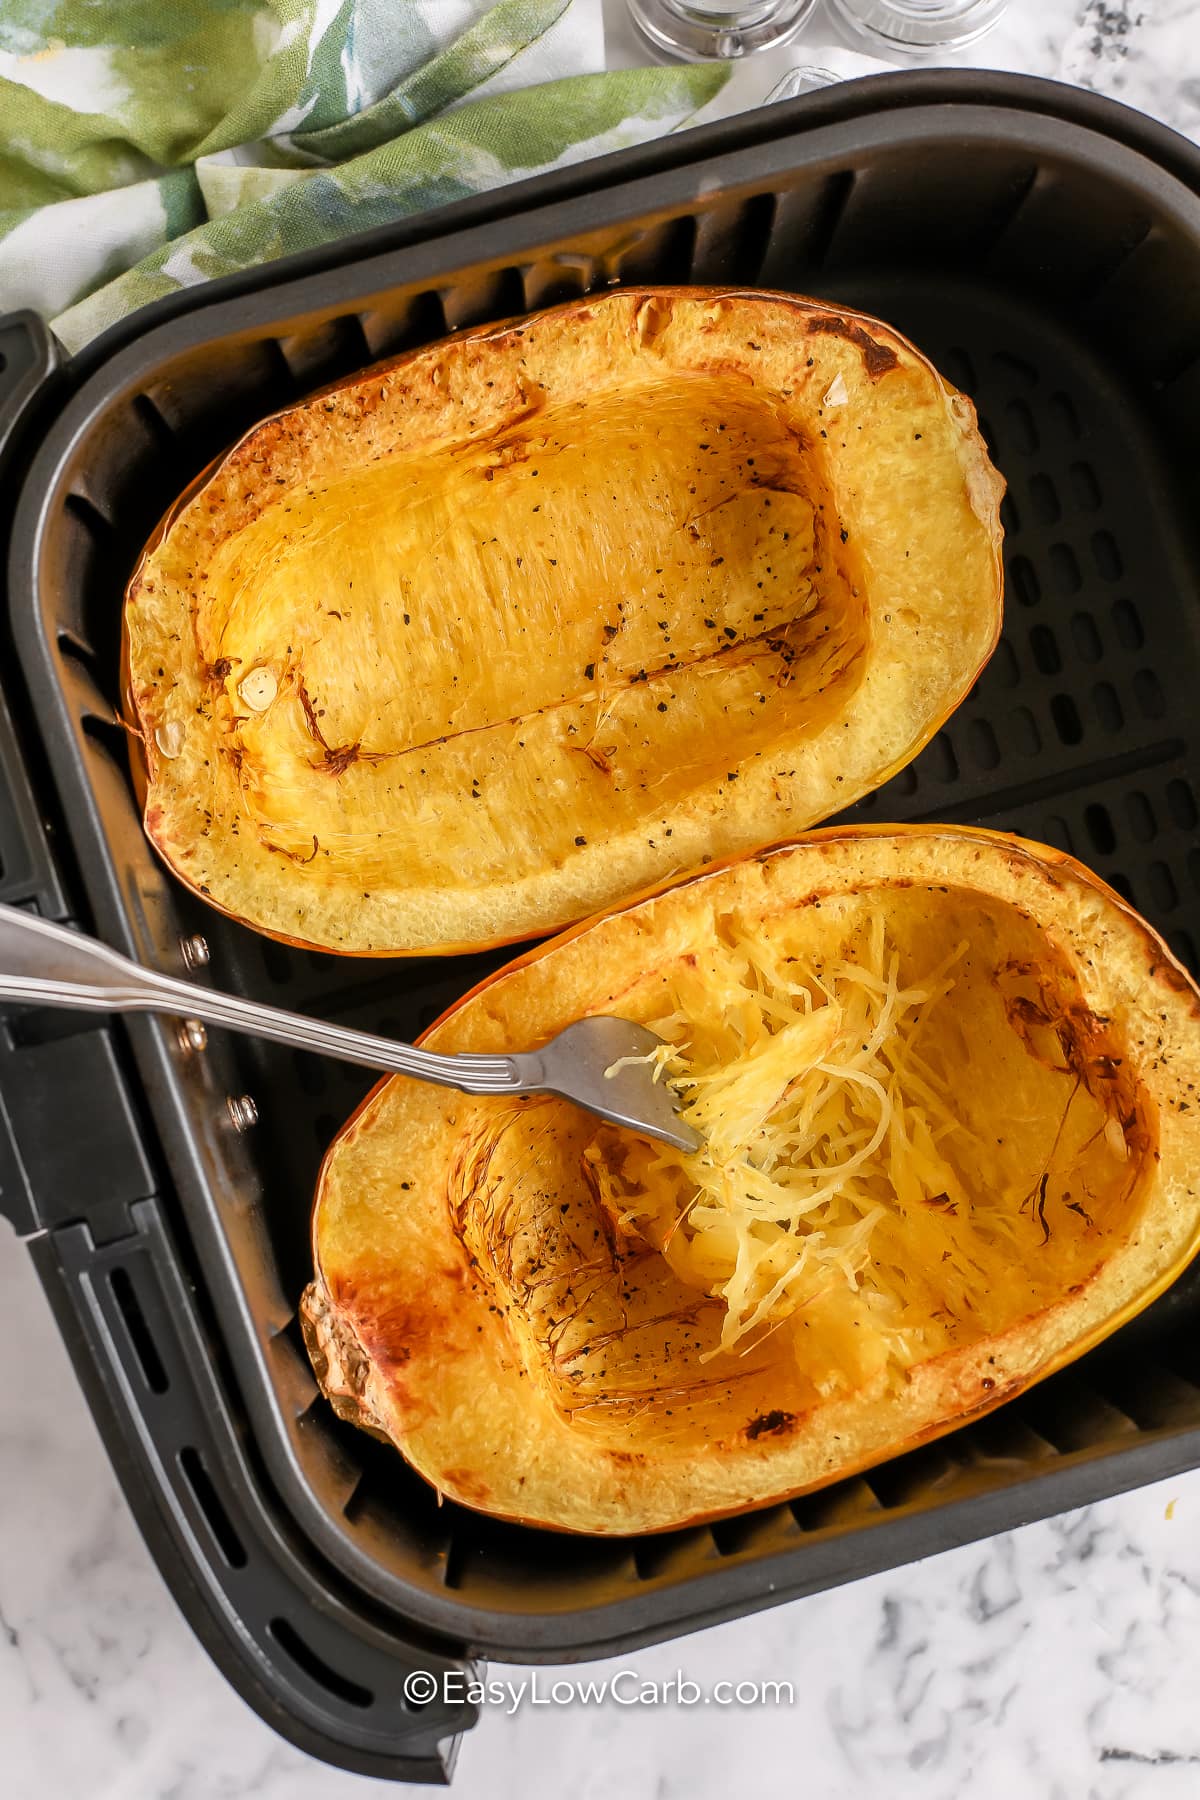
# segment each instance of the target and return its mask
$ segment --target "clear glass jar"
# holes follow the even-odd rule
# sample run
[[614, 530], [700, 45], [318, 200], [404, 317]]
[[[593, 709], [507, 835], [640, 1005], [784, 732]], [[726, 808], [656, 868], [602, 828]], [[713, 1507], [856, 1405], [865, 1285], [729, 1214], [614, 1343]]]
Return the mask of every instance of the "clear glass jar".
[[816, 7], [816, 0], [718, 0], [628, 0], [630, 16], [638, 30], [656, 52], [690, 61], [729, 60], [783, 44], [802, 28]]
[[893, 56], [914, 58], [958, 50], [975, 43], [997, 23], [1007, 9], [1008, 0], [829, 0], [830, 14], [857, 40]]
[[792, 69], [766, 94], [764, 104], [791, 99], [836, 84], [843, 78], [833, 71], [813, 65], [801, 65]]

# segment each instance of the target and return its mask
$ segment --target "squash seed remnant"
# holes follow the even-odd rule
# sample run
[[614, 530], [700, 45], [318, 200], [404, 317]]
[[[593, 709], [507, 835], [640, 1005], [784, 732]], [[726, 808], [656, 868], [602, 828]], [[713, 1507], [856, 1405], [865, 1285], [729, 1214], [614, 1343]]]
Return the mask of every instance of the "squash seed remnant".
[[255, 712], [264, 712], [271, 706], [278, 692], [278, 680], [272, 669], [264, 665], [250, 671], [239, 684], [238, 693], [241, 700]]

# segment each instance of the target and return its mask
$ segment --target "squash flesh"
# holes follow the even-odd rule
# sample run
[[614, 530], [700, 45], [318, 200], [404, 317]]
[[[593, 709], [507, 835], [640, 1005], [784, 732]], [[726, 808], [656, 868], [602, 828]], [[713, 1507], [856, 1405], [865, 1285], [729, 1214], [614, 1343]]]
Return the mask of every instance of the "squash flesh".
[[[795, 955], [805, 973], [860, 958], [881, 917], [899, 980], [914, 986], [951, 958], [946, 987], [920, 1016], [921, 1066], [896, 1054], [898, 1118], [954, 1119], [923, 1173], [884, 1153], [806, 1229], [835, 1233], [878, 1207], [864, 1257], [815, 1259], [822, 1284], [726, 1345], [728, 1246], [687, 1229], [688, 1188], [658, 1150], [553, 1101], [461, 1100], [398, 1079], [383, 1083], [330, 1149], [314, 1209], [315, 1281], [304, 1302], [306, 1333], [322, 1385], [342, 1412], [386, 1434], [443, 1491], [489, 1512], [585, 1532], [660, 1530], [821, 1486], [974, 1418], [1087, 1349], [1162, 1291], [1200, 1244], [1200, 1123], [1195, 1108], [1200, 1006], [1195, 989], [1147, 927], [1065, 856], [989, 833], [942, 828], [832, 831], [687, 883], [536, 950], [454, 1009], [428, 1039], [438, 1049], [487, 1050], [539, 1040], [586, 1011], [620, 1011], [686, 1036], [691, 1071], [732, 1059], [726, 1034], [735, 1021], [741, 1053], [777, 988], [729, 972], [748, 940], [775, 969]], [[829, 1170], [862, 1143], [868, 1122], [848, 1115], [808, 1157]]]
[[783, 739], [811, 734], [833, 714], [861, 666], [867, 622], [841, 564], [848, 561], [818, 457], [801, 451], [764, 405], [733, 401], [716, 380], [699, 376], [674, 389], [662, 383], [556, 411], [539, 421], [538, 438], [464, 447], [448, 475], [423, 458], [397, 459], [290, 497], [285, 538], [269, 512], [218, 548], [200, 642], [210, 665], [229, 663], [224, 699], [236, 714], [245, 677], [270, 669], [279, 698], [240, 723], [241, 777], [248, 813], [263, 843], [370, 886], [403, 862], [419, 865], [421, 881], [470, 888], [481, 880], [529, 876], [547, 861], [564, 862], [588, 830], [642, 829], [693, 789]]

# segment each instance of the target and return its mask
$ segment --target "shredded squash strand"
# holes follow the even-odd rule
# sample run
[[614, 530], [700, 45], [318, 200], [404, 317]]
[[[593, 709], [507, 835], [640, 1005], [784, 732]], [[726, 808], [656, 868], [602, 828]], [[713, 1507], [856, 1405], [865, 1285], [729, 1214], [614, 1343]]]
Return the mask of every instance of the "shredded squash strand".
[[[725, 1301], [719, 1350], [743, 1354], [794, 1315], [832, 1306], [889, 1363], [907, 1367], [928, 1345], [930, 1321], [970, 1315], [1021, 1225], [1019, 1201], [973, 1208], [960, 1170], [986, 1166], [988, 1148], [965, 1123], [954, 1101], [951, 1070], [941, 1066], [936, 1035], [926, 1031], [932, 1013], [951, 991], [968, 945], [963, 941], [918, 980], [900, 984], [898, 957], [877, 914], [860, 927], [841, 955], [820, 967], [785, 956], [760, 930], [727, 928], [712, 967], [673, 1011], [650, 1023], [665, 1041], [652, 1055], [655, 1080], [668, 1080], [680, 1096], [682, 1117], [703, 1135], [703, 1148], [693, 1156], [648, 1144], [615, 1164], [595, 1145], [586, 1154], [599, 1192], [621, 1231], [659, 1248], [681, 1280]], [[893, 1242], [897, 1217], [918, 1234], [924, 1253], [902, 1268]], [[882, 1225], [889, 1226], [888, 1243], [872, 1253]]]

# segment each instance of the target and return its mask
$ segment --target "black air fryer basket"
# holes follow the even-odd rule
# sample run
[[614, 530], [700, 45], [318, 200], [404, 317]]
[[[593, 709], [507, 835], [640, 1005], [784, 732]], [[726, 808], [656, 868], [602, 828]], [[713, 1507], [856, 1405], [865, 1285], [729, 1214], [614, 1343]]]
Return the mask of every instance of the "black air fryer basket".
[[[575, 168], [170, 299], [140, 313], [68, 363], [28, 314], [0, 324], [0, 436], [8, 574], [0, 745], [0, 897], [85, 926], [139, 959], [247, 995], [408, 1038], [503, 957], [360, 962], [283, 948], [211, 913], [165, 874], [142, 834], [115, 712], [121, 594], [137, 553], [162, 512], [212, 456], [267, 412], [393, 351], [621, 281], [752, 284], [804, 292], [878, 313], [909, 335], [977, 404], [994, 457], [1009, 480], [1005, 636], [972, 695], [916, 763], [848, 815], [876, 820], [959, 820], [1012, 829], [1076, 853], [1139, 907], [1194, 972], [1200, 944], [1200, 780], [1194, 719], [1200, 671], [1200, 150], [1122, 107], [1026, 78], [940, 72], [856, 82]], [[205, 1051], [188, 1050], [171, 1021], [20, 1011], [0, 1033], [0, 1203], [30, 1247], [127, 1494], [175, 1596], [238, 1691], [286, 1736], [331, 1763], [400, 1779], [444, 1779], [469, 1708], [404, 1703], [403, 1676], [483, 1658], [562, 1662], [627, 1649], [912, 1559], [1200, 1463], [1200, 1281], [1186, 1279], [1107, 1345], [979, 1424], [806, 1499], [664, 1536], [600, 1542], [498, 1524], [437, 1499], [392, 1451], [339, 1422], [316, 1392], [295, 1306], [310, 1271], [307, 1210], [322, 1149], [369, 1085], [363, 1071], [216, 1034]], [[239, 1132], [227, 1100], [250, 1094], [259, 1124]]]

